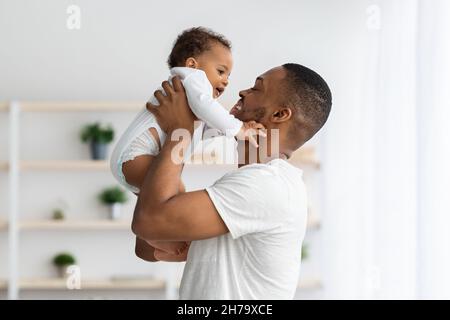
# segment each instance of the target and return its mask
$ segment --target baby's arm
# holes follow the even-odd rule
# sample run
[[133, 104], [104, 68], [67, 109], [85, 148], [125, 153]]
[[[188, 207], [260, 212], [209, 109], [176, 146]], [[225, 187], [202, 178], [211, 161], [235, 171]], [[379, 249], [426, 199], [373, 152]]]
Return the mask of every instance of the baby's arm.
[[256, 129], [263, 129], [264, 127], [254, 121], [246, 122], [245, 123], [231, 115], [217, 100], [213, 99], [211, 94], [212, 88], [205, 74], [201, 72], [196, 72], [185, 78], [183, 83], [191, 110], [199, 119], [204, 121], [208, 126], [219, 130], [222, 134], [234, 136], [238, 139], [249, 140], [255, 147], [259, 147], [255, 136], [259, 134], [265, 137], [265, 133]]
[[195, 72], [184, 79], [183, 83], [190, 107], [195, 116], [206, 123], [211, 127], [217, 129], [224, 134], [235, 136], [239, 131], [243, 125], [243, 122], [239, 120], [232, 115], [216, 100], [212, 96], [212, 88], [206, 76], [203, 72]]

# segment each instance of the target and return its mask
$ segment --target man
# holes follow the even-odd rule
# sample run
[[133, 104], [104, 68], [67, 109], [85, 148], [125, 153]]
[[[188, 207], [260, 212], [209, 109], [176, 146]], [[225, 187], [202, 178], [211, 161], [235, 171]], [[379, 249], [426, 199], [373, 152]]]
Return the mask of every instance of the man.
[[[267, 153], [257, 156], [256, 163], [249, 164], [250, 145], [246, 142], [244, 148], [246, 163], [238, 169], [227, 174], [205, 190], [178, 194], [182, 165], [172, 159], [181, 146], [188, 147], [190, 140], [185, 138], [180, 142], [167, 140], [150, 168], [142, 186], [135, 209], [132, 228], [138, 239], [136, 251], [143, 259], [154, 261], [156, 256], [163, 260], [184, 260], [189, 252], [180, 289], [180, 299], [292, 299], [296, 291], [300, 269], [301, 247], [306, 228], [307, 212], [306, 192], [302, 179], [302, 171], [286, 162], [292, 153], [317, 133], [327, 120], [331, 107], [331, 93], [325, 81], [311, 69], [295, 64], [287, 64], [270, 70], [257, 78], [254, 87], [240, 92], [240, 99], [230, 112], [237, 118], [243, 121], [254, 120], [264, 125], [267, 130]], [[186, 96], [179, 80], [174, 78], [173, 87], [167, 82], [162, 83], [167, 96], [159, 92], [154, 93], [160, 104], [159, 108], [148, 104], [148, 109], [156, 115], [158, 121], [169, 136], [180, 128], [192, 134], [195, 119], [187, 104]], [[162, 253], [148, 244], [157, 241], [184, 241], [191, 245], [179, 255]], [[276, 133], [279, 137], [277, 147], [271, 143], [271, 136]]]

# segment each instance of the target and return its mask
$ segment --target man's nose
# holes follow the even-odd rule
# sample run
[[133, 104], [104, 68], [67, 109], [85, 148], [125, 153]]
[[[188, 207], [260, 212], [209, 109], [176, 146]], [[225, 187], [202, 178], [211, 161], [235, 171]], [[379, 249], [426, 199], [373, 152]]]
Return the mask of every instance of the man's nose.
[[249, 90], [243, 90], [239, 92], [239, 96], [242, 98], [244, 98], [246, 94], [248, 91]]

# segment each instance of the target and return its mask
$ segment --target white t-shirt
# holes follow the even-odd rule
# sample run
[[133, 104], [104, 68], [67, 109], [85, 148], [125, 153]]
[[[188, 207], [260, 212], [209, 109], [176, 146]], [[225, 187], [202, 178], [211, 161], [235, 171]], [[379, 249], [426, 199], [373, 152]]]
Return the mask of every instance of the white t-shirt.
[[266, 164], [254, 164], [245, 166], [226, 174], [212, 186], [206, 189], [217, 210], [230, 232], [218, 237], [192, 242], [187, 258], [180, 289], [180, 299], [293, 299], [297, 287], [301, 261], [301, 246], [305, 234], [307, 217], [307, 200], [305, 187], [302, 178], [302, 171], [282, 159], [275, 159]]

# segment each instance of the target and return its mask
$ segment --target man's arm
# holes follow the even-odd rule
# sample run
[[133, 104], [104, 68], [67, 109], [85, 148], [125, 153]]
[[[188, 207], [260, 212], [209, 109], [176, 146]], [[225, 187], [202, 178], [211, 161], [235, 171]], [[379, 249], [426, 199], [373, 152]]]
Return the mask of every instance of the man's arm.
[[[161, 126], [167, 133], [167, 138], [158, 156], [156, 156], [143, 182], [134, 213], [132, 227], [133, 231], [139, 238], [147, 240], [159, 240], [188, 241], [209, 238], [227, 233], [227, 228], [205, 190], [180, 194], [178, 192], [182, 167], [181, 161], [184, 156], [176, 152], [189, 146], [193, 131], [194, 123], [194, 116], [187, 103], [186, 95], [179, 79], [175, 77], [173, 81], [173, 89], [167, 81], [162, 84], [167, 97], [158, 90], [155, 94], [161, 106], [157, 108], [148, 103], [148, 108], [156, 117]], [[183, 129], [184, 135], [180, 142], [170, 140], [176, 129]]]
[[154, 240], [188, 241], [209, 238], [227, 233], [227, 228], [205, 190], [178, 194], [177, 189], [181, 173], [181, 165], [173, 162], [171, 158], [172, 152], [178, 143], [167, 140], [160, 154], [154, 159], [154, 163], [147, 174], [135, 208], [132, 226], [133, 230], [138, 237], [149, 241]]
[[[175, 262], [186, 261], [187, 254], [189, 249], [189, 243], [182, 241], [154, 241], [148, 242], [140, 238], [136, 237], [135, 244], [135, 253], [137, 257], [146, 261], [151, 262], [163, 261], [170, 262]], [[181, 181], [179, 188], [178, 193], [184, 193], [185, 189], [184, 185]], [[137, 196], [139, 194], [134, 194]]]

